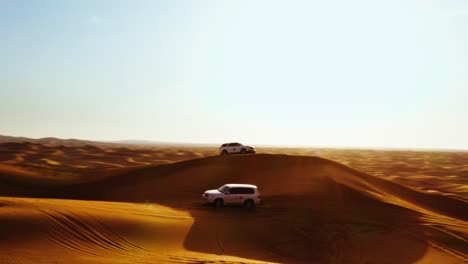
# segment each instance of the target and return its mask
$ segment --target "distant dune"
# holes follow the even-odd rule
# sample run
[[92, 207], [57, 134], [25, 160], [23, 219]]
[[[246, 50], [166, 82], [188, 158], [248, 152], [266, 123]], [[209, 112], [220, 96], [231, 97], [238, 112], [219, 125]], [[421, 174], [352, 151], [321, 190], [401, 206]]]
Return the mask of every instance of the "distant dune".
[[[218, 154], [216, 146], [131, 140], [118, 142], [95, 142], [86, 140], [49, 138], [37, 139], [16, 137], [0, 136], [0, 163], [15, 167], [23, 171], [29, 171], [48, 181], [85, 181], [117, 174], [123, 169], [156, 165], [209, 156]], [[380, 177], [426, 193], [437, 193], [462, 199], [468, 202], [468, 152], [458, 151], [434, 151], [394, 150], [348, 149], [320, 148], [288, 148], [256, 147], [260, 153], [283, 154], [305, 156], [317, 156], [337, 161], [348, 166], [371, 175]], [[0, 167], [0, 175], [4, 173]]]
[[153, 165], [165, 164], [182, 160], [192, 159], [215, 154], [216, 150], [212, 148], [196, 147], [198, 148], [164, 147], [107, 146], [87, 144], [77, 146], [51, 145], [46, 145], [37, 143], [25, 142], [20, 143], [14, 142], [0, 143], [0, 176], [12, 178], [18, 177], [21, 178], [24, 173], [31, 173], [37, 175], [29, 180], [42, 181], [61, 183], [95, 180], [110, 175], [114, 175], [131, 168], [141, 167]]
[[22, 137], [4, 136], [0, 135], [0, 143], [31, 143], [47, 145], [52, 146], [81, 146], [89, 144], [99, 144], [99, 142], [95, 141], [84, 140], [74, 139], [63, 139], [51, 137], [40, 138], [36, 139], [32, 138]]
[[[468, 204], [463, 200], [437, 194], [423, 193], [390, 181], [369, 175], [336, 162], [316, 157], [262, 154], [254, 155], [214, 156], [161, 165], [136, 168], [86, 182], [40, 184], [3, 177], [0, 182], [0, 195], [23, 197], [62, 198], [75, 200], [60, 200], [12, 198], [0, 198], [0, 219], [2, 232], [9, 230], [0, 241], [0, 251], [8, 253], [10, 260], [19, 260], [26, 255], [29, 260], [41, 260], [40, 245], [66, 260], [74, 262], [134, 260], [157, 263], [218, 263], [222, 261], [242, 263], [256, 261], [288, 263], [465, 263], [468, 259]], [[204, 190], [218, 187], [229, 182], [253, 183], [259, 186], [264, 202], [254, 213], [235, 207], [218, 210], [201, 204], [201, 195]], [[74, 252], [67, 258], [64, 254]], [[15, 251], [18, 247], [26, 251]]]
[[79, 147], [87, 145], [93, 145], [107, 147], [117, 147], [121, 146], [132, 147], [178, 147], [182, 146], [187, 147], [202, 147], [207, 146], [212, 147], [216, 144], [200, 144], [177, 142], [152, 141], [150, 140], [126, 140], [104, 141], [93, 140], [73, 139], [65, 139], [52, 137], [36, 138], [20, 137], [8, 136], [0, 135], [0, 143], [32, 143], [45, 145], [50, 146], [60, 146], [75, 147]]

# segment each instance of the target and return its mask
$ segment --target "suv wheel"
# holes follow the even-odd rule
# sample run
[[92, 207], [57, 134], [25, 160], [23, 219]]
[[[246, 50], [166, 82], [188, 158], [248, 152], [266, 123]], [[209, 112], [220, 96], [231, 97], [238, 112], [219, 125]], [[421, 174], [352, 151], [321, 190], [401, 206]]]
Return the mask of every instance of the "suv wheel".
[[247, 200], [244, 203], [244, 207], [250, 210], [254, 209], [255, 207], [255, 202], [254, 204], [253, 200], [249, 200], [251, 199]]
[[221, 154], [224, 155], [228, 154], [226, 150], [223, 150]]
[[242, 154], [245, 154], [246, 153], [246, 149], [242, 148], [241, 151]]
[[216, 199], [214, 202], [214, 204], [215, 208], [219, 208], [223, 206], [224, 204], [223, 200], [221, 199]]

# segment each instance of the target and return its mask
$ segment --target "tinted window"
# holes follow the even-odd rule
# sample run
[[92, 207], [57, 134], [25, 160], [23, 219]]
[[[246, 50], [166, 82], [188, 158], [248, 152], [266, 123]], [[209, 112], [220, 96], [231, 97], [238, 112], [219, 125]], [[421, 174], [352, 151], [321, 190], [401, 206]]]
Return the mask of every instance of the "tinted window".
[[254, 194], [254, 190], [251, 188], [239, 188], [241, 189], [240, 192], [240, 193], [245, 194]]
[[229, 190], [231, 194], [254, 194], [254, 190], [250, 188], [232, 188]]
[[251, 188], [246, 188], [239, 187], [235, 188], [230, 188], [229, 191], [230, 194], [254, 194], [254, 190]]
[[226, 144], [222, 144], [222, 147], [226, 147], [228, 145]]
[[235, 143], [232, 143], [228, 144], [228, 146], [236, 146], [236, 144]]
[[222, 186], [217, 190], [223, 193], [224, 193], [230, 188], [226, 186]]
[[240, 193], [239, 190], [241, 188], [230, 188], [229, 191], [230, 194], [239, 194]]

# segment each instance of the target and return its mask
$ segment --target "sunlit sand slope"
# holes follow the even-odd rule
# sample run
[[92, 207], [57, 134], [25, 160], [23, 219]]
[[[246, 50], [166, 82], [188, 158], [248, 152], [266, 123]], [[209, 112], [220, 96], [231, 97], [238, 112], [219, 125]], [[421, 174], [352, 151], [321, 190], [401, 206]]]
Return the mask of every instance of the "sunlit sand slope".
[[157, 205], [105, 202], [91, 202], [68, 200], [16, 198], [0, 197], [0, 263], [226, 263], [259, 263], [255, 261], [230, 256], [191, 252], [183, 248], [183, 241], [194, 221], [189, 213]]
[[[199, 259], [222, 259], [231, 256], [249, 260], [290, 263], [463, 263], [467, 261], [468, 206], [465, 201], [444, 196], [421, 193], [389, 181], [368, 175], [332, 161], [314, 157], [278, 155], [241, 155], [237, 156], [217, 156], [139, 169], [92, 182], [59, 186], [20, 182], [11, 179], [2, 182], [3, 190], [16, 188], [15, 193], [10, 195], [110, 201], [120, 201], [105, 209], [107, 202], [81, 202], [61, 200], [56, 213], [43, 200], [27, 205], [11, 205], [15, 198], [6, 199], [0, 211], [11, 212], [1, 216], [2, 221], [34, 223], [45, 221], [51, 232], [46, 234], [24, 231], [13, 224], [13, 228], [3, 229], [16, 231], [3, 240], [6, 248], [23, 248], [25, 243], [31, 243], [30, 249], [35, 251], [34, 240], [49, 237], [50, 243], [60, 244], [61, 250], [77, 252], [74, 248], [82, 247], [91, 252], [101, 252], [92, 259], [104, 261], [110, 255], [103, 254], [101, 245], [110, 248], [124, 248], [129, 252], [143, 249], [165, 261], [164, 252], [173, 252], [179, 257], [192, 256]], [[264, 203], [253, 212], [234, 207], [217, 209], [201, 205], [201, 192], [230, 182], [258, 184]], [[84, 215], [102, 222], [108, 227], [100, 230], [104, 237], [95, 237], [93, 232], [87, 233], [87, 239], [72, 234], [63, 227], [80, 226], [87, 230], [91, 222]], [[183, 220], [167, 219], [168, 211]], [[77, 245], [81, 240], [98, 242]], [[196, 260], [184, 259], [188, 263], [201, 263]], [[81, 260], [82, 249], [74, 258]], [[143, 226], [142, 231], [135, 231], [135, 226]], [[10, 256], [20, 256], [24, 254], [11, 252]], [[140, 254], [129, 254], [126, 260]], [[34, 204], [38, 209], [30, 209]], [[141, 262], [149, 258], [142, 257]]]
[[[125, 172], [136, 168], [170, 163], [197, 158], [216, 155], [217, 151], [216, 147], [210, 146], [171, 146], [167, 145], [155, 146], [102, 144], [98, 142], [94, 142], [70, 140], [61, 141], [55, 139], [48, 138], [39, 140], [0, 143], [0, 176], [25, 179], [24, 174], [34, 174], [34, 177], [26, 177], [29, 181], [57, 183], [71, 183], [87, 181], [93, 181]], [[399, 183], [422, 192], [441, 194], [468, 201], [468, 152], [458, 151], [431, 151], [343, 149], [309, 148], [270, 148], [258, 147], [258, 153], [284, 154], [302, 156], [316, 156], [334, 160], [368, 174]]]

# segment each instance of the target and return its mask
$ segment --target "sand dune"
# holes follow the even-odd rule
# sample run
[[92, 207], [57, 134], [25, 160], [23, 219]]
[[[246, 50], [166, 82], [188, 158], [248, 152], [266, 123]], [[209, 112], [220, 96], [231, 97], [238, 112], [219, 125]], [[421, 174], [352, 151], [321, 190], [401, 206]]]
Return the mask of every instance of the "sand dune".
[[96, 146], [87, 144], [75, 146], [59, 146], [25, 142], [21, 143], [15, 143], [9, 142], [0, 145], [0, 175], [15, 175], [14, 171], [9, 169], [7, 174], [1, 167], [2, 165], [6, 165], [11, 168], [16, 167], [18, 172], [28, 171], [32, 173], [36, 174], [36, 178], [41, 178], [47, 181], [64, 182], [95, 180], [101, 177], [102, 172], [116, 170], [116, 172], [123, 168], [132, 168], [163, 164], [206, 156], [216, 154], [215, 150], [208, 148], [190, 148], [183, 150], [178, 148], [158, 147], [112, 147]]
[[90, 202], [66, 200], [11, 198], [0, 198], [0, 204], [3, 204], [0, 211], [0, 224], [2, 231], [0, 235], [0, 263], [221, 263], [225, 261], [232, 263], [255, 263], [255, 261], [229, 256], [220, 256], [187, 251], [183, 247], [184, 238], [193, 222], [188, 213], [161, 206], [140, 204], [101, 202]]
[[[90, 201], [7, 198], [0, 199], [0, 220], [6, 225], [0, 225], [1, 231], [14, 230], [0, 241], [0, 251], [8, 253], [10, 260], [19, 261], [26, 253], [14, 251], [18, 248], [27, 248], [29, 252], [41, 251], [37, 243], [57, 251], [47, 255], [75, 262], [90, 260], [97, 262], [123, 261], [151, 263], [177, 262], [186, 263], [215, 263], [222, 260], [243, 262], [256, 261], [291, 263], [465, 263], [468, 259], [468, 204], [463, 200], [436, 194], [422, 193], [387, 180], [372, 176], [335, 162], [315, 157], [261, 154], [236, 156], [216, 156], [163, 165], [132, 169], [122, 173], [82, 183], [41, 184], [3, 179], [0, 183], [0, 194], [9, 196], [77, 199]], [[256, 211], [251, 212], [235, 207], [218, 210], [201, 205], [200, 195], [204, 190], [218, 187], [227, 182], [248, 182], [259, 186], [264, 202]], [[41, 257], [32, 253], [24, 260], [42, 261]], [[46, 233], [30, 230], [36, 227]]]
[[468, 170], [468, 152], [464, 151], [448, 151], [397, 150], [342, 149], [311, 148], [266, 148], [261, 150], [263, 153], [318, 156], [325, 158], [334, 160], [363, 172], [399, 183], [417, 190], [430, 193], [435, 192], [445, 195], [461, 197], [468, 201]]
[[[164, 164], [208, 156], [216, 155], [216, 148], [197, 146], [153, 146], [111, 145], [107, 144], [95, 145], [91, 142], [85, 141], [65, 146], [49, 144], [45, 145], [37, 143], [49, 141], [35, 141], [31, 143], [20, 141], [23, 143], [11, 143], [0, 144], [0, 165], [4, 164], [15, 167], [22, 171], [29, 171], [46, 180], [59, 182], [88, 181], [100, 178], [102, 174], [111, 175], [114, 169], [117, 175], [121, 169], [133, 168]], [[334, 160], [368, 174], [396, 182], [419, 191], [430, 193], [436, 193], [461, 199], [468, 201], [468, 152], [450, 152], [367, 150], [338, 149], [276, 148], [265, 148], [259, 147], [258, 151], [262, 153], [316, 156]]]

